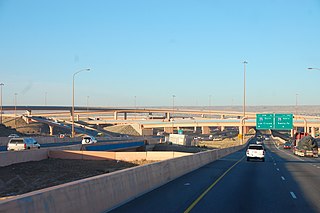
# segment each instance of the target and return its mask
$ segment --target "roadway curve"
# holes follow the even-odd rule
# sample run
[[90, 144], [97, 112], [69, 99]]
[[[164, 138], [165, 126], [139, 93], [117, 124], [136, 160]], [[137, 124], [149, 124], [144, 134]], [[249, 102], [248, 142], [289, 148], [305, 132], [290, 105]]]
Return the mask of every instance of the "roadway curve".
[[[267, 149], [266, 162], [254, 161], [247, 162], [245, 158], [245, 150], [234, 153], [170, 182], [167, 184], [129, 202], [111, 211], [112, 212], [224, 212], [306, 212], [310, 213], [315, 212], [320, 212], [320, 163], [319, 159], [299, 158], [281, 149], [276, 148], [273, 141], [266, 141], [265, 145]], [[251, 141], [255, 143], [255, 139]]]

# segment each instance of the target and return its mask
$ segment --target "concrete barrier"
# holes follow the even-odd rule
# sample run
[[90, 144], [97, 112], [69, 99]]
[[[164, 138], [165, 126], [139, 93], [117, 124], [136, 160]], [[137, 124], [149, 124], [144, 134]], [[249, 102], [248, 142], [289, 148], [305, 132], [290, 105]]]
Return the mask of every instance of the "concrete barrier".
[[217, 150], [207, 151], [149, 164], [89, 178], [36, 191], [0, 201], [0, 212], [22, 212], [26, 213], [31, 212], [75, 212], [79, 213], [84, 212], [102, 212], [116, 207], [134, 198], [165, 184], [172, 180], [192, 171], [220, 158], [245, 147], [245, 145]]
[[57, 150], [61, 149], [68, 150], [80, 150], [81, 146], [81, 144], [77, 144], [79, 145], [73, 145], [61, 147], [57, 147], [43, 148], [35, 150], [12, 151], [10, 151], [0, 152], [0, 167], [18, 163], [26, 162], [31, 161], [38, 161], [43, 160], [48, 158], [48, 150]]
[[191, 153], [176, 152], [170, 151], [171, 152], [163, 151], [158, 151], [136, 152], [115, 152], [93, 151], [82, 151], [62, 150], [49, 150], [48, 154], [49, 158], [70, 159], [96, 160], [104, 160], [109, 159], [125, 161], [145, 160], [156, 161], [166, 160], [170, 159], [183, 156], [194, 155]]

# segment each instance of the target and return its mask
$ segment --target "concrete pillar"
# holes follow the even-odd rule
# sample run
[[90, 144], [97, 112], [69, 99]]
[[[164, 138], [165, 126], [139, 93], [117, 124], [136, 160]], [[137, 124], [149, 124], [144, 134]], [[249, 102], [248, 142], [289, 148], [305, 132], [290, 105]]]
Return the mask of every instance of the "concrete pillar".
[[127, 112], [124, 112], [124, 120], [127, 120]]
[[210, 128], [207, 126], [203, 126], [201, 127], [202, 133], [203, 134], [210, 134]]
[[167, 120], [170, 120], [170, 113], [168, 112], [166, 113], [165, 113]]
[[118, 112], [116, 110], [114, 113], [114, 120], [118, 120]]
[[80, 115], [76, 115], [76, 121], [79, 121], [80, 119]]
[[204, 118], [205, 117], [204, 114], [201, 114], [201, 117]]
[[197, 131], [197, 126], [194, 126], [194, 131], [192, 132], [196, 133]]
[[291, 129], [290, 134], [291, 137], [293, 137], [295, 133], [295, 130], [293, 129]]
[[224, 131], [225, 129], [224, 125], [223, 127], [222, 125], [220, 128], [221, 131]]
[[54, 127], [50, 125], [49, 126], [49, 133], [51, 137], [53, 134], [53, 129]]
[[243, 135], [243, 127], [241, 126], [239, 126], [239, 134], [242, 135]]
[[225, 115], [221, 115], [221, 119], [225, 119]]
[[171, 133], [172, 135], [173, 131], [173, 127], [164, 127], [164, 131], [167, 133]]
[[311, 127], [311, 136], [314, 137], [315, 137], [316, 133], [315, 134], [316, 130], [315, 132], [315, 127]]

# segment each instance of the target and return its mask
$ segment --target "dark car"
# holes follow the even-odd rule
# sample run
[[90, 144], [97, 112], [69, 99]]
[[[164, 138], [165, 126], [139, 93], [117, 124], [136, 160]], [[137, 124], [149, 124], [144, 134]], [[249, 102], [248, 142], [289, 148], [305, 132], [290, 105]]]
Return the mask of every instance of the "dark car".
[[290, 142], [286, 142], [283, 146], [284, 149], [291, 149], [291, 143]]

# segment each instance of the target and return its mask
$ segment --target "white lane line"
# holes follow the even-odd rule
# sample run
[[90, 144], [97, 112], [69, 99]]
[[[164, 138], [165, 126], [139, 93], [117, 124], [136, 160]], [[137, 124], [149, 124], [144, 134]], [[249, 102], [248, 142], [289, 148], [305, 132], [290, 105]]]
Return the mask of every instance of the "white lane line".
[[296, 195], [292, 192], [290, 192], [290, 193], [293, 198], [293, 199], [297, 199]]
[[285, 178], [282, 176], [281, 177], [281, 178], [284, 182]]
[[277, 171], [279, 171], [279, 168], [277, 168]]

